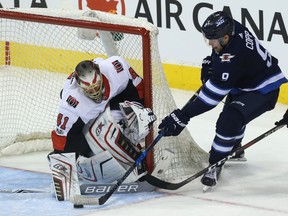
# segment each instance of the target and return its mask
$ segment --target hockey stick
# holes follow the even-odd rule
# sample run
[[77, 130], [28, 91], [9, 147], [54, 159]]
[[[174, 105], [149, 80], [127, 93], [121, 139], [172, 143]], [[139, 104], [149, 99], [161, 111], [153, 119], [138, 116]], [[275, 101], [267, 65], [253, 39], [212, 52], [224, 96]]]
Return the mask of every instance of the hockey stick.
[[232, 157], [236, 156], [246, 149], [253, 145], [259, 141], [275, 132], [284, 126], [286, 124], [281, 124], [283, 125], [278, 125], [262, 134], [257, 137], [236, 150], [235, 150], [230, 154], [226, 157], [214, 164], [208, 166], [192, 176], [178, 183], [173, 183], [164, 181], [153, 176], [149, 175], [146, 176], [146, 180], [148, 183], [153, 185], [159, 188], [170, 190], [176, 190], [189, 183], [190, 182], [203, 175], [207, 172], [210, 171], [217, 166], [221, 165], [231, 158]]
[[50, 191], [41, 189], [0, 189], [0, 193], [50, 193]]
[[75, 205], [102, 205], [106, 203], [106, 202], [124, 181], [133, 171], [142, 161], [152, 149], [162, 137], [164, 135], [164, 131], [160, 131], [158, 135], [142, 153], [134, 163], [126, 172], [116, 183], [108, 192], [99, 198], [88, 196], [78, 195], [74, 195], [70, 197], [70, 201]]

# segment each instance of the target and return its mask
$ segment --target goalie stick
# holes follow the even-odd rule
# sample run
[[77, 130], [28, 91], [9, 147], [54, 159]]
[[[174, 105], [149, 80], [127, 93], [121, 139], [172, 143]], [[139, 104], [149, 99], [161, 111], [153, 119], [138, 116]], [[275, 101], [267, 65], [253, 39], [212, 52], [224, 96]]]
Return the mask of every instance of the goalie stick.
[[50, 193], [50, 191], [49, 190], [37, 189], [0, 189], [0, 193]]
[[133, 171], [142, 161], [152, 149], [163, 136], [164, 135], [164, 131], [160, 131], [160, 132], [157, 136], [150, 144], [141, 154], [138, 158], [133, 164], [120, 179], [118, 179], [115, 185], [105, 194], [99, 198], [95, 197], [80, 195], [73, 195], [70, 197], [70, 201], [76, 206], [81, 205], [102, 205], [106, 203], [107, 201], [117, 189], [124, 181]]
[[241, 147], [235, 150], [230, 154], [221, 160], [201, 170], [197, 173], [190, 177], [178, 183], [173, 183], [164, 181], [153, 176], [149, 175], [146, 176], [146, 181], [150, 184], [159, 188], [170, 190], [176, 190], [180, 188], [199, 177], [203, 175], [207, 172], [210, 171], [217, 166], [218, 166], [224, 163], [231, 158], [231, 157], [236, 156], [244, 150], [248, 148], [264, 138], [270, 135], [278, 130], [284, 126], [286, 124], [282, 124], [282, 125], [275, 126], [275, 127], [271, 129], [260, 135], [251, 141], [247, 143]]

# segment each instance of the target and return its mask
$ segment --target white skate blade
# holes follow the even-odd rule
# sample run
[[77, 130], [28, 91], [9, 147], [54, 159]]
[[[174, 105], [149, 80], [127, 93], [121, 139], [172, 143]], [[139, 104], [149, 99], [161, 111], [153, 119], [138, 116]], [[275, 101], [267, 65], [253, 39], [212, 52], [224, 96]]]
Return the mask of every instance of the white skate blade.
[[204, 185], [202, 190], [203, 192], [204, 193], [208, 191], [213, 190], [211, 189], [215, 186], [208, 186]]

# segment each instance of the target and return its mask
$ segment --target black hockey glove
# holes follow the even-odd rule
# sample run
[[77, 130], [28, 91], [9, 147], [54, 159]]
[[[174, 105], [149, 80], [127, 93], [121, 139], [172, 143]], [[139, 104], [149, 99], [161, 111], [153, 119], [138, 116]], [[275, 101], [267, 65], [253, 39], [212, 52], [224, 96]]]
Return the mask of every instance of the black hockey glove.
[[210, 78], [213, 73], [212, 70], [212, 58], [211, 56], [207, 56], [207, 57], [203, 59], [202, 63], [201, 76], [201, 80], [203, 84]]
[[188, 123], [189, 119], [188, 117], [184, 115], [182, 111], [179, 109], [175, 109], [171, 114], [164, 118], [158, 128], [165, 131], [164, 136], [175, 136], [179, 135]]
[[279, 126], [280, 125], [287, 125], [288, 128], [288, 109], [287, 109], [285, 114], [284, 115], [282, 119], [276, 122], [275, 121], [275, 125]]

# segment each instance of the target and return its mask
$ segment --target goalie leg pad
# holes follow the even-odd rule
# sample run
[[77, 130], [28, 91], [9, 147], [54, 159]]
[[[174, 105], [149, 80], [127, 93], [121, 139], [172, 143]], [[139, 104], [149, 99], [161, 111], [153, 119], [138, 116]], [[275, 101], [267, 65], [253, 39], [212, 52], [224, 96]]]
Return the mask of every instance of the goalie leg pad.
[[[78, 157], [77, 162], [78, 177], [81, 184], [86, 183], [94, 183], [98, 184], [113, 183], [123, 176], [126, 171], [108, 151], [104, 151], [90, 158], [88, 158], [81, 156]], [[138, 178], [138, 173], [135, 169], [127, 179], [126, 183], [136, 181]]]
[[76, 170], [76, 162], [75, 164], [76, 158], [75, 153], [65, 153], [61, 154], [53, 154], [49, 155], [50, 163], [50, 168], [52, 172], [52, 178], [54, 186], [56, 199], [59, 201], [69, 200], [71, 195], [78, 194], [80, 194], [80, 190], [78, 182], [78, 178]]
[[77, 166], [78, 174], [80, 181], [82, 181], [86, 183], [111, 183], [113, 182], [122, 176], [125, 172], [125, 170], [115, 159], [108, 151], [104, 151], [102, 152], [97, 154], [92, 157], [88, 158], [81, 156], [78, 157], [77, 162]]

